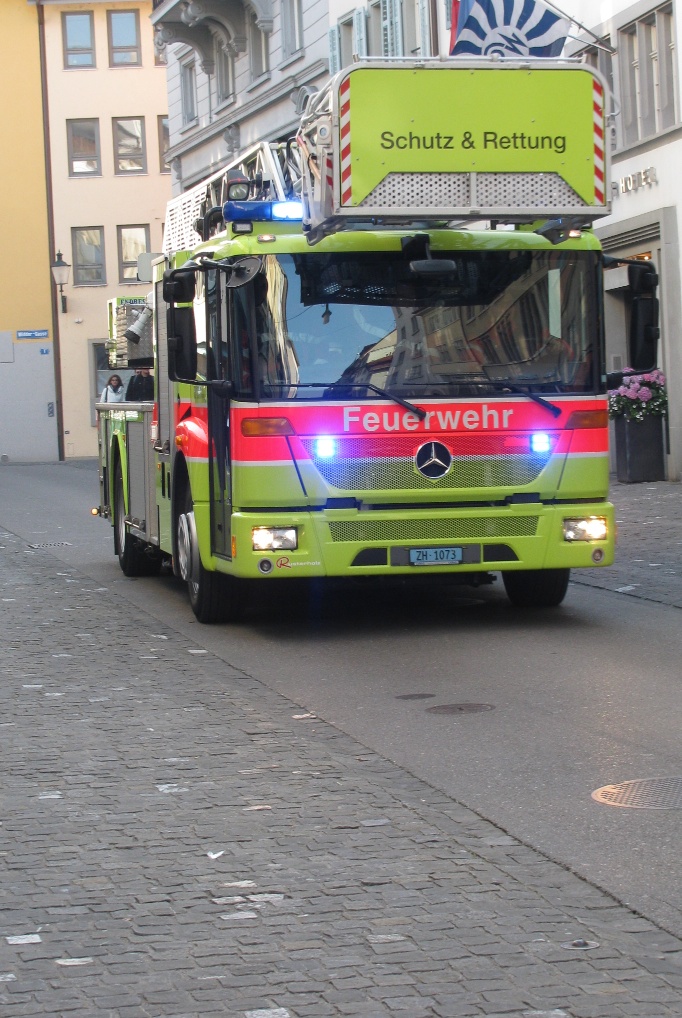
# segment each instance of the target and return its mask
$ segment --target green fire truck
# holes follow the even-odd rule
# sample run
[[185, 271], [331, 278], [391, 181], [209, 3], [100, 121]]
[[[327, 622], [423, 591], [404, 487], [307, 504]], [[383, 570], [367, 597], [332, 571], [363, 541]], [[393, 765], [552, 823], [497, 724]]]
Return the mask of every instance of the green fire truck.
[[[603, 324], [603, 257], [590, 226], [609, 211], [604, 82], [589, 67], [566, 61], [425, 60], [360, 62], [334, 76], [323, 91], [307, 97], [297, 136], [284, 144], [259, 144], [168, 205], [163, 255], [150, 268], [151, 291], [143, 312], [115, 301], [109, 318], [116, 363], [154, 367], [154, 402], [98, 406], [101, 459], [99, 514], [111, 520], [119, 564], [127, 576], [158, 572], [164, 564], [187, 583], [191, 608], [202, 623], [234, 619], [258, 585], [298, 578], [443, 576], [476, 586], [500, 574], [508, 596], [515, 605], [557, 605], [563, 600], [572, 568], [608, 566], [614, 557], [614, 514], [608, 499], [608, 423]], [[630, 363], [639, 370], [655, 365], [657, 328], [656, 276], [651, 264], [629, 266], [632, 295]]]

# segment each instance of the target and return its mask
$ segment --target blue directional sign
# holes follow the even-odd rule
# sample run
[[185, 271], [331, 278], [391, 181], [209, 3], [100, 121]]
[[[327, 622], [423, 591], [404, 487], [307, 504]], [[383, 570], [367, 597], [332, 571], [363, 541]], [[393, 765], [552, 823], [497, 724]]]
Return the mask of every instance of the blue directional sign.
[[17, 330], [16, 337], [17, 335], [17, 340], [49, 339], [49, 330], [45, 329], [41, 329], [37, 330]]

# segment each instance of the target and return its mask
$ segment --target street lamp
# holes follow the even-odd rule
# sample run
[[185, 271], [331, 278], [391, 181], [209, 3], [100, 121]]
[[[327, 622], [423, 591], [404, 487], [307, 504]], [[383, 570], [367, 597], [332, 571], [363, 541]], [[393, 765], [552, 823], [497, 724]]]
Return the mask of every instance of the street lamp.
[[61, 251], [57, 251], [56, 260], [52, 263], [51, 268], [52, 273], [55, 284], [59, 287], [61, 302], [61, 309], [62, 313], [67, 313], [67, 298], [63, 291], [63, 286], [68, 283], [71, 264], [66, 263], [63, 259]]

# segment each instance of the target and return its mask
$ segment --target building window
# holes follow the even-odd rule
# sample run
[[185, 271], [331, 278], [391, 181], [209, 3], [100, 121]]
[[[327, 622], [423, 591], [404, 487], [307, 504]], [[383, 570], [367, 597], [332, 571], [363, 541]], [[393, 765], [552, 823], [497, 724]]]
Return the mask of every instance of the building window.
[[399, 15], [402, 20], [403, 54], [408, 57], [418, 55], [422, 53], [419, 39], [418, 28], [419, 12], [414, 0], [401, 0]]
[[379, 56], [383, 55], [382, 16], [381, 3], [375, 3], [370, 5], [368, 9], [367, 39], [368, 55], [373, 56]]
[[622, 144], [630, 145], [677, 124], [676, 100], [674, 25], [671, 5], [667, 5], [619, 31], [620, 78], [622, 105]]
[[134, 225], [132, 226], [121, 226], [117, 227], [118, 241], [119, 282], [137, 282], [137, 265], [138, 255], [150, 251], [150, 225]]
[[67, 120], [67, 142], [70, 176], [101, 175], [101, 165], [99, 129], [99, 121], [95, 119], [88, 119], [84, 120]]
[[301, 0], [282, 0], [281, 9], [283, 32], [283, 53], [285, 59], [294, 55], [303, 49], [303, 25], [302, 4]]
[[109, 60], [110, 66], [131, 66], [142, 65], [139, 23], [139, 13], [136, 9], [132, 11], [107, 11], [109, 38]]
[[234, 98], [234, 64], [232, 55], [221, 46], [217, 44], [215, 56], [217, 101], [219, 105]]
[[106, 283], [106, 275], [104, 257], [104, 227], [72, 228], [72, 252], [74, 280], [74, 285], [98, 285]]
[[261, 31], [257, 24], [257, 19], [255, 15], [250, 15], [248, 24], [249, 32], [249, 40], [248, 38], [251, 67], [251, 78], [252, 82], [269, 72], [269, 43], [267, 34]]
[[161, 173], [168, 173], [172, 170], [167, 159], [167, 154], [169, 147], [169, 117], [160, 115], [157, 119], [159, 149], [159, 167]]
[[113, 125], [114, 159], [115, 173], [119, 174], [134, 173], [143, 173], [147, 171], [144, 118], [114, 118]]
[[354, 41], [353, 36], [353, 19], [352, 18], [339, 22], [339, 35], [341, 68], [349, 66], [353, 63], [353, 45]]
[[93, 17], [92, 11], [81, 13], [62, 13], [62, 30], [64, 61], [65, 69], [73, 68], [95, 67], [95, 59]]
[[180, 78], [181, 88], [183, 124], [187, 125], [197, 121], [196, 80], [196, 71], [194, 62], [190, 62], [185, 64], [181, 65], [181, 74]]

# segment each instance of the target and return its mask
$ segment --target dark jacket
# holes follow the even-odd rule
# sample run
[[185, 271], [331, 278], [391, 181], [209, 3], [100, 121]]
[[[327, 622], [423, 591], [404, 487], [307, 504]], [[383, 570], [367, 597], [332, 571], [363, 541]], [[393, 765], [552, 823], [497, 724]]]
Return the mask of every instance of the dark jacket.
[[140, 375], [136, 374], [130, 377], [126, 391], [126, 401], [134, 402], [153, 401], [154, 397], [154, 381], [152, 375]]

